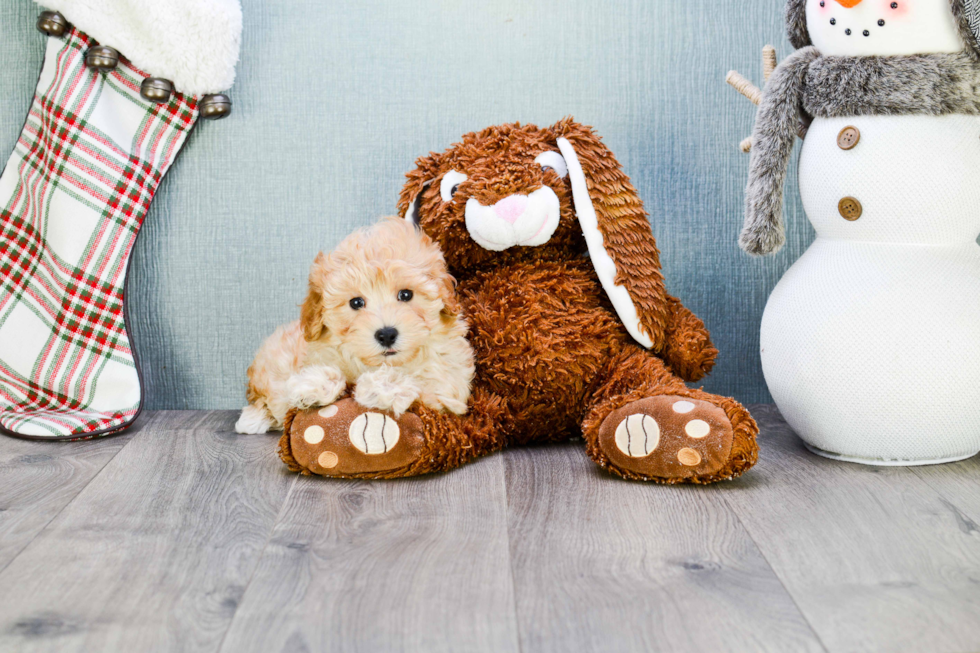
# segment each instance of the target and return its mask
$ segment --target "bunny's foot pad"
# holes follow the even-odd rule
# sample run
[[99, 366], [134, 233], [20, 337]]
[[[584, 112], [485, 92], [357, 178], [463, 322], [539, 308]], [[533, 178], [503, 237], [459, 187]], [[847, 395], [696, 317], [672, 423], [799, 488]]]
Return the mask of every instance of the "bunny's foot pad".
[[348, 398], [326, 407], [291, 413], [287, 418], [280, 446], [280, 455], [293, 471], [327, 476], [346, 477], [397, 476], [396, 470], [407, 468], [422, 456], [424, 448], [423, 423], [417, 415], [407, 413], [396, 419], [391, 413], [365, 408]]
[[732, 449], [733, 433], [732, 425], [723, 409], [708, 402], [681, 396], [658, 396], [635, 401], [609, 414], [600, 425], [598, 440], [599, 446], [612, 465], [640, 476], [653, 479], [688, 479], [710, 476], [728, 464]]

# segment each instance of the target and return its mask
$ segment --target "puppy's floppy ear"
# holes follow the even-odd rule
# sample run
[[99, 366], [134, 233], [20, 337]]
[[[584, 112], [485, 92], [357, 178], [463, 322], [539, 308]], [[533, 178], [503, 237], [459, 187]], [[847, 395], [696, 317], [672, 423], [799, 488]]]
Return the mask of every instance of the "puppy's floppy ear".
[[665, 328], [667, 316], [667, 297], [657, 248], [646, 213], [636, 191], [611, 152], [590, 128], [566, 118], [550, 128], [567, 165], [575, 208], [597, 275], [625, 327], [637, 342], [655, 351], [661, 351], [665, 344]]
[[444, 305], [440, 312], [441, 319], [445, 322], [452, 323], [460, 314], [461, 308], [456, 295], [456, 280], [449, 272], [442, 253], [438, 245], [427, 235], [422, 232], [418, 232], [422, 250], [425, 254], [426, 260], [427, 275], [437, 288], [438, 296]]
[[434, 152], [429, 155], [416, 160], [416, 168], [406, 174], [407, 180], [400, 194], [398, 205], [399, 216], [416, 225], [420, 225], [420, 210], [423, 192], [432, 182], [439, 170], [440, 156]]
[[454, 322], [461, 313], [461, 308], [456, 295], [456, 280], [446, 271], [439, 281], [439, 294], [440, 298], [443, 302], [444, 306], [440, 313], [444, 322]]
[[325, 263], [325, 255], [321, 251], [317, 256], [311, 269], [307, 296], [301, 306], [300, 324], [306, 341], [311, 342], [318, 340], [326, 334], [326, 328], [323, 322], [324, 315], [323, 296], [315, 278], [317, 269]]

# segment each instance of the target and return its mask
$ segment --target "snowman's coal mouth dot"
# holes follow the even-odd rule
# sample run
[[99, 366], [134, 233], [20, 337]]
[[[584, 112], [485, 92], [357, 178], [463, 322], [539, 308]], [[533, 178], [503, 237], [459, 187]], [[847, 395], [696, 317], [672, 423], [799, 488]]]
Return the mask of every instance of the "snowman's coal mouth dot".
[[845, 29], [845, 35], [850, 35], [852, 34], [852, 30], [849, 28]]

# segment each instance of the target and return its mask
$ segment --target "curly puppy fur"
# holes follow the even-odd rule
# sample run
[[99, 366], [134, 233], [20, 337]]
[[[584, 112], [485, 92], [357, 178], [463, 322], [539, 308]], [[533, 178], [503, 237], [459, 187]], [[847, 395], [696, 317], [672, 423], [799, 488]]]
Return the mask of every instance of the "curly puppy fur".
[[[589, 455], [601, 466], [620, 476], [666, 483], [704, 483], [738, 476], [756, 462], [756, 426], [746, 410], [732, 400], [687, 388], [684, 381], [696, 381], [710, 371], [717, 353], [702, 322], [665, 290], [658, 251], [642, 202], [613, 155], [590, 128], [566, 118], [549, 128], [507, 123], [470, 134], [444, 152], [420, 158], [401, 193], [399, 211], [415, 218], [421, 229], [440, 245], [452, 274], [459, 280], [458, 293], [470, 326], [469, 339], [476, 353], [477, 371], [469, 412], [465, 417], [413, 406], [425, 426], [426, 448], [418, 460], [401, 469], [354, 476], [369, 478], [397, 477], [446, 470], [508, 445], [565, 440], [583, 434]], [[735, 437], [729, 462], [710, 477], [649, 478], [615, 466], [603, 456], [597, 444], [599, 424], [613, 411], [632, 400], [667, 394], [701, 398], [723, 408], [733, 425]], [[487, 208], [514, 194], [528, 195], [546, 186], [557, 196], [561, 221], [548, 241], [537, 246], [513, 246], [502, 251], [490, 251], [477, 244], [468, 232], [465, 206], [474, 200]], [[544, 152], [559, 152], [560, 137], [572, 144], [583, 169], [606, 250], [616, 265], [616, 283], [630, 289], [643, 332], [649, 336], [654, 347], [645, 350], [631, 338], [606, 295], [591, 261], [575, 209], [570, 179], [535, 161]], [[466, 175], [449, 200], [444, 199], [439, 182], [452, 170]], [[289, 438], [284, 436], [282, 455], [289, 462]]]
[[[310, 270], [308, 291], [299, 320], [278, 328], [262, 345], [249, 369], [248, 402], [236, 429], [243, 433], [281, 429], [289, 409], [331, 404], [353, 388], [353, 394], [363, 406], [402, 413], [417, 401], [433, 409], [465, 414], [474, 372], [473, 353], [465, 338], [467, 327], [455, 294], [455, 283], [434, 241], [400, 218], [388, 218], [372, 227], [355, 232], [329, 254], [319, 253]], [[380, 328], [397, 328], [397, 339], [387, 347], [375, 337]], [[409, 300], [398, 296], [403, 290], [412, 291]], [[356, 308], [350, 303], [357, 297], [364, 305]]]

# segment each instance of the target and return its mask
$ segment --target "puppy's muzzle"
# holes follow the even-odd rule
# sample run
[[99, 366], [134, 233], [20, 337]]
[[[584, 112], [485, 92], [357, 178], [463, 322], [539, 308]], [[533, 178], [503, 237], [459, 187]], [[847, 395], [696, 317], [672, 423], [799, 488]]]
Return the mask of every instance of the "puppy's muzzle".
[[397, 329], [393, 327], [384, 327], [374, 332], [375, 339], [380, 345], [386, 349], [391, 349], [394, 345], [398, 338], [399, 333]]

